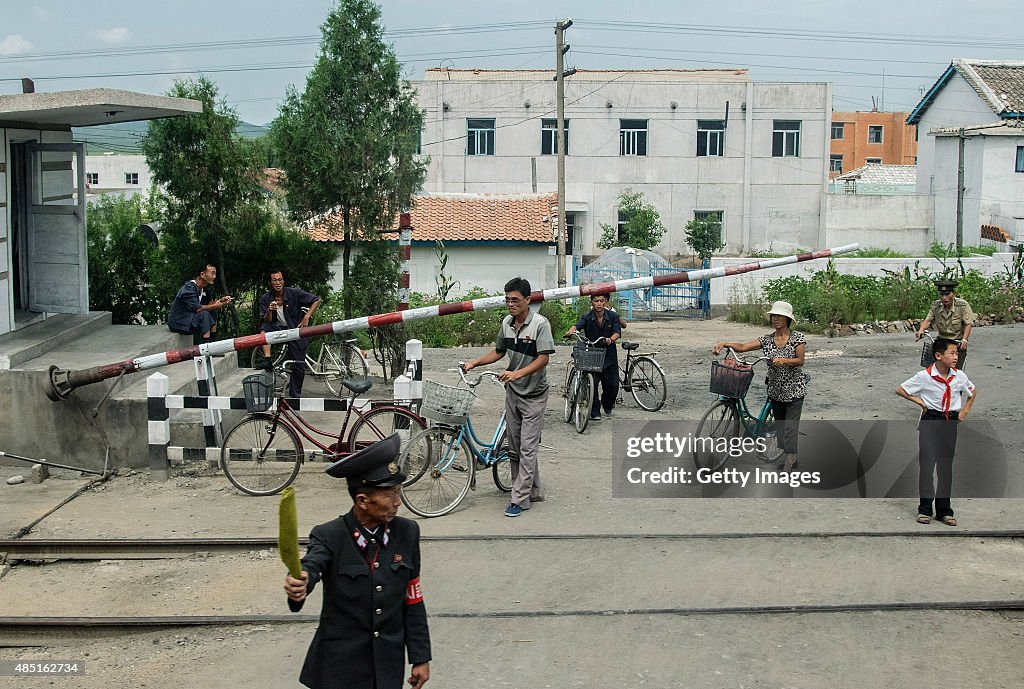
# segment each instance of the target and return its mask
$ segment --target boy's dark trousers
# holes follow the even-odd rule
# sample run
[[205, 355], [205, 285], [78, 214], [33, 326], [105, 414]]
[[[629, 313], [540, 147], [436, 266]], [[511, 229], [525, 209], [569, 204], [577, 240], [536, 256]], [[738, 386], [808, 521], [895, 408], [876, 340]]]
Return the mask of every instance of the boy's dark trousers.
[[[919, 425], [919, 489], [920, 501], [918, 510], [919, 514], [933, 516], [933, 500], [935, 511], [934, 516], [939, 519], [955, 515], [951, 505], [952, 468], [956, 445], [959, 413], [955, 411], [949, 412], [948, 419], [943, 412], [928, 410], [922, 415]], [[933, 477], [937, 477], [937, 483]]]

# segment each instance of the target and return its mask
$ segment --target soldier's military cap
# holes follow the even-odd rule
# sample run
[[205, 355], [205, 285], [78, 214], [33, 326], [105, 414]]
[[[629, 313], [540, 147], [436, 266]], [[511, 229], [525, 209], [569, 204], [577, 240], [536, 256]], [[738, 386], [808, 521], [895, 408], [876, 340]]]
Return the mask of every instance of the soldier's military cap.
[[942, 279], [934, 281], [934, 285], [940, 293], [954, 292], [958, 284], [958, 280], [948, 279]]
[[398, 462], [401, 446], [400, 435], [396, 433], [333, 463], [324, 471], [331, 476], [337, 478], [346, 478], [350, 487], [376, 487], [385, 488], [399, 485], [405, 480], [405, 476], [399, 469]]

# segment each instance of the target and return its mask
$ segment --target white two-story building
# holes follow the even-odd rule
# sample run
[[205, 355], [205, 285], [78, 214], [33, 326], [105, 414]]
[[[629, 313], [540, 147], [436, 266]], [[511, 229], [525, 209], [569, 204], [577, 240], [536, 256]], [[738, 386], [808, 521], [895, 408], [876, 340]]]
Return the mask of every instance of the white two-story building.
[[[565, 81], [565, 116], [567, 127], [565, 204], [573, 254], [590, 256], [600, 252], [601, 223], [615, 226], [620, 220], [616, 200], [627, 189], [640, 192], [657, 208], [668, 231], [658, 250], [665, 255], [690, 254], [683, 226], [696, 216], [720, 219], [727, 253], [771, 248], [777, 251], [823, 247], [832, 87], [826, 83], [754, 83], [744, 69], [712, 70], [580, 70]], [[428, 68], [423, 81], [413, 82], [426, 117], [420, 150], [431, 157], [424, 193], [540, 193], [556, 191], [556, 88], [551, 70], [461, 70]]]

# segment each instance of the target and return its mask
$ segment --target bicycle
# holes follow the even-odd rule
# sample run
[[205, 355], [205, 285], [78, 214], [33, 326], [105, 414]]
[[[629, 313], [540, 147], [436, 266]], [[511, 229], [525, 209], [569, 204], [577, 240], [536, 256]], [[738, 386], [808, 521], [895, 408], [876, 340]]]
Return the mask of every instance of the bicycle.
[[596, 347], [596, 342], [592, 342], [581, 333], [577, 331], [573, 336], [576, 340], [569, 363], [567, 365], [564, 393], [565, 402], [563, 420], [568, 423], [573, 423], [577, 433], [583, 433], [589, 421], [593, 399], [596, 389], [593, 378], [589, 373], [593, 372], [600, 373], [603, 369], [607, 349]]
[[[619, 369], [620, 388], [630, 392], [638, 406], [646, 411], [655, 412], [661, 409], [665, 403], [667, 392], [666, 380], [663, 370], [654, 357], [658, 352], [635, 353], [640, 344], [632, 342], [622, 341], [621, 345], [626, 354], [626, 361]], [[571, 360], [567, 366], [566, 377], [566, 396], [567, 402], [563, 417], [566, 422], [575, 420], [574, 409], [569, 407], [569, 401], [572, 397], [569, 392], [573, 374], [576, 369], [575, 361]], [[577, 332], [575, 337], [582, 342], [589, 342]], [[590, 386], [592, 395], [596, 391], [591, 378]], [[589, 407], [586, 411], [589, 419]]]
[[[221, 467], [228, 480], [243, 493], [256, 496], [274, 495], [294, 481], [306, 457], [300, 435], [315, 446], [327, 461], [336, 461], [396, 432], [409, 437], [418, 430], [426, 429], [427, 423], [423, 418], [406, 408], [393, 403], [384, 403], [364, 411], [357, 406], [356, 397], [372, 388], [372, 380], [342, 379], [341, 386], [350, 392], [345, 415], [337, 434], [316, 428], [288, 403], [287, 399], [275, 393], [274, 379], [278, 370], [248, 376], [242, 381], [248, 414], [226, 433], [221, 451]], [[348, 426], [353, 415], [357, 418]], [[311, 460], [318, 452], [312, 451]], [[322, 442], [313, 435], [327, 440]]]
[[460, 362], [459, 374], [466, 387], [453, 387], [425, 380], [421, 413], [434, 422], [430, 428], [414, 435], [405, 446], [398, 463], [407, 477], [401, 489], [401, 501], [411, 512], [423, 517], [443, 516], [455, 510], [471, 489], [475, 489], [476, 470], [490, 468], [495, 486], [504, 493], [512, 492], [512, 477], [504, 408], [489, 444], [477, 435], [470, 417], [470, 409], [475, 398], [475, 389], [485, 377], [497, 380], [499, 375], [492, 371], [483, 371], [473, 380], [467, 377]]
[[[331, 394], [339, 398], [343, 396], [344, 388], [341, 382], [346, 379], [368, 379], [369, 371], [367, 362], [355, 339], [324, 341], [314, 358], [308, 349], [304, 360], [308, 373], [318, 380], [323, 380]], [[272, 345], [269, 365], [276, 370], [286, 363], [287, 345]], [[252, 368], [264, 368], [267, 364], [267, 359], [263, 357], [261, 349], [257, 347], [252, 352]], [[291, 375], [286, 370], [283, 375]]]
[[782, 456], [783, 450], [779, 445], [770, 399], [766, 398], [757, 416], [751, 414], [746, 402], [746, 396], [757, 364], [771, 361], [765, 357], [760, 357], [752, 362], [738, 358], [733, 348], [726, 348], [726, 363], [731, 356], [735, 364], [712, 362], [710, 391], [718, 395], [718, 400], [705, 412], [698, 425], [695, 439], [711, 438], [710, 450], [704, 442], [696, 442], [693, 457], [696, 467], [719, 471], [730, 458], [731, 439], [744, 436], [756, 439], [764, 438], [764, 451], [758, 450], [755, 458], [766, 463], [774, 463]]

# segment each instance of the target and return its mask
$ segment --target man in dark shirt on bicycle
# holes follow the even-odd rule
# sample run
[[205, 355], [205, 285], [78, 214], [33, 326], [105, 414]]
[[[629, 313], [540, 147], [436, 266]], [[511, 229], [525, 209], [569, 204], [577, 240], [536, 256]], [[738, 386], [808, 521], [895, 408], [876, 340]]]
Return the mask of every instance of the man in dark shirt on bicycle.
[[[279, 269], [269, 272], [270, 291], [261, 296], [259, 303], [259, 319], [261, 331], [266, 332], [306, 327], [321, 302], [320, 297], [299, 288], [285, 286], [283, 274]], [[302, 338], [287, 343], [288, 358], [296, 362], [292, 365], [289, 386], [289, 397], [300, 398], [306, 369], [305, 359], [309, 344], [309, 338]], [[270, 355], [270, 345], [263, 345], [263, 356], [269, 361]]]
[[[576, 324], [567, 331], [565, 336], [570, 337], [581, 330], [588, 340], [597, 342], [597, 346], [607, 348], [602, 373], [592, 373], [594, 380], [594, 392], [590, 417], [592, 421], [600, 420], [602, 406], [606, 415], [611, 415], [619, 390], [619, 370], [617, 360], [617, 347], [614, 342], [621, 338], [621, 321], [617, 313], [608, 308], [609, 297], [607, 293], [590, 295], [591, 311], [580, 317]], [[598, 380], [601, 384], [601, 396], [596, 395]]]

